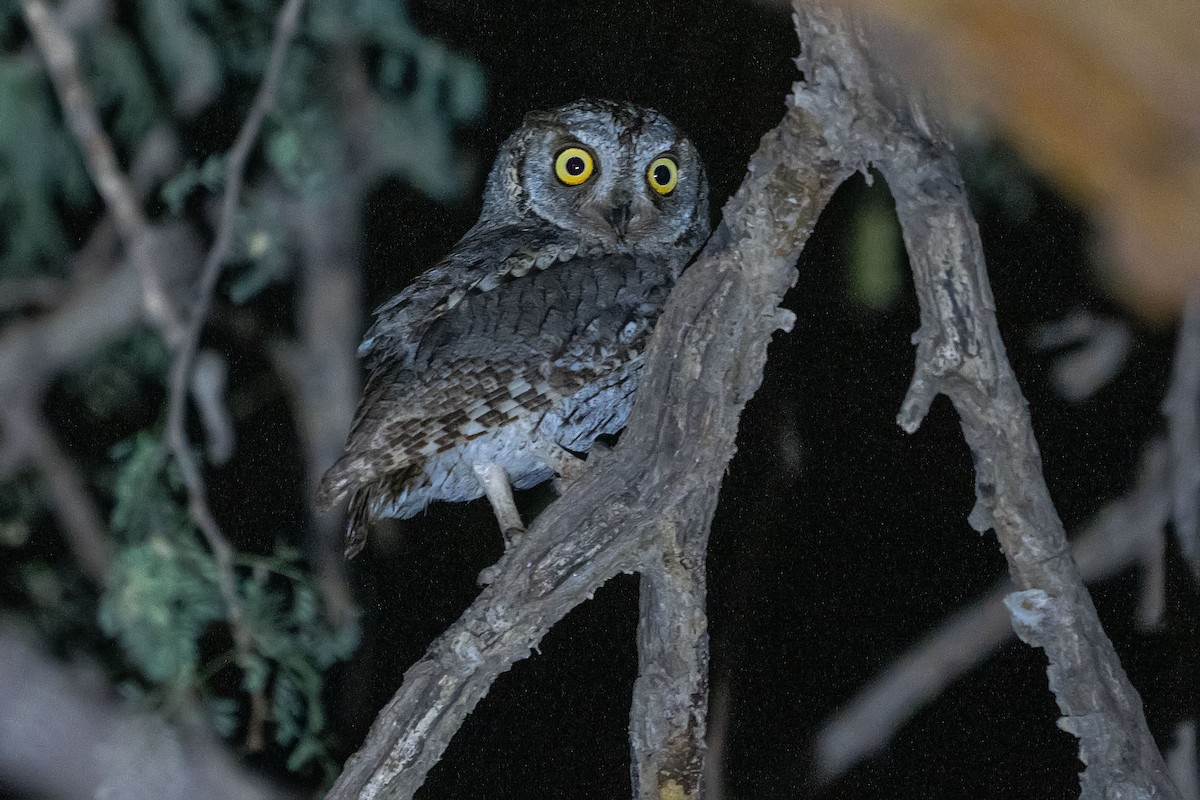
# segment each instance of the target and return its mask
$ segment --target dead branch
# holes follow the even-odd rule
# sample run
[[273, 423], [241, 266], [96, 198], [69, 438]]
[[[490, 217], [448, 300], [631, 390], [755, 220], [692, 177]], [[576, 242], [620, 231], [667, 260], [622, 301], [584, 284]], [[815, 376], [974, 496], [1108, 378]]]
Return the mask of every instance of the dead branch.
[[12, 623], [0, 619], [0, 781], [16, 790], [64, 800], [90, 800], [99, 796], [132, 800], [180, 800], [184, 798], [274, 800], [300, 796], [274, 787], [240, 767], [219, 740], [214, 739], [203, 724], [170, 726], [153, 715], [131, 711], [97, 673], [69, 667], [50, 657]]
[[[918, 100], [905, 93], [894, 72], [885, 68], [866, 72], [832, 64], [822, 50], [838, 43], [816, 41], [817, 59], [802, 59], [809, 70], [834, 69], [858, 100], [859, 111], [875, 130], [871, 158], [888, 180], [909, 254], [921, 309], [915, 373], [897, 422], [910, 433], [917, 429], [936, 395], [945, 394], [954, 403], [976, 466], [977, 503], [968, 520], [979, 530], [995, 529], [1017, 590], [1005, 598], [1018, 637], [1046, 651], [1050, 686], [1063, 713], [1058, 726], [1079, 736], [1083, 797], [1178, 797], [1143, 715], [1140, 697], [1126, 676], [1083, 583], [1046, 486], [1025, 400], [1005, 355], [997, 324], [979, 237], [947, 137]], [[800, 30], [831, 27], [862, 41], [863, 32], [796, 3]], [[864, 48], [859, 57], [865, 60], [871, 52]]]
[[[1006, 577], [996, 582], [985, 594], [950, 617], [863, 688], [823, 724], [814, 742], [816, 779], [821, 783], [830, 784], [860, 761], [879, 752], [913, 716], [1012, 637], [1013, 631], [1002, 599], [1015, 588]], [[1072, 550], [1083, 578], [1090, 582], [1107, 578], [1135, 566], [1155, 540], [1161, 541], [1170, 513], [1170, 472], [1166, 442], [1156, 439], [1148, 445], [1142, 459], [1137, 485], [1130, 493], [1099, 512], [1093, 522], [1072, 541]]]
[[[499, 562], [496, 579], [408, 672], [398, 693], [380, 713], [365, 742], [330, 793], [331, 798], [412, 797], [461, 724], [495, 680], [517, 660], [525, 657], [552, 626], [614, 574], [639, 570], [652, 576], [642, 604], [652, 612], [638, 638], [666, 635], [675, 640], [641, 647], [644, 669], [631, 719], [643, 719], [657, 708], [667, 713], [633, 731], [639, 797], [699, 798], [703, 724], [706, 702], [704, 604], [702, 574], [707, 535], [721, 480], [732, 453], [739, 413], [759, 383], [771, 334], [793, 318], [776, 307], [794, 279], [794, 263], [819, 214], [838, 184], [854, 171], [828, 145], [812, 117], [794, 106], [779, 127], [765, 136], [741, 188], [724, 208], [724, 222], [674, 291], [647, 352], [647, 364], [627, 429], [613, 453], [601, 456], [560, 502], [553, 503]], [[648, 659], [669, 652], [680, 657], [651, 665]], [[670, 748], [654, 755], [641, 744]]]
[[121, 170], [111, 143], [100, 123], [90, 91], [80, 72], [77, 52], [74, 43], [55, 18], [44, 0], [22, 0], [25, 18], [49, 69], [49, 73], [69, 126], [84, 155], [89, 171], [106, 207], [110, 210], [142, 281], [146, 311], [152, 323], [167, 332], [182, 330], [181, 318], [164, 287], [163, 278], [145, 250], [151, 237], [151, 230], [143, 212], [138, 196], [127, 176]]

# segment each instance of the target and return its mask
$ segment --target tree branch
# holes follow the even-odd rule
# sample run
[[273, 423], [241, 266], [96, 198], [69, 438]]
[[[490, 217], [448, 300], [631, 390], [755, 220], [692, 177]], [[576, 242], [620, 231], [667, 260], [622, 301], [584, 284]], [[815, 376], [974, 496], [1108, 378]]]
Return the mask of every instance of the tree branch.
[[[898, 84], [895, 71], [880, 67], [864, 71], [846, 69], [854, 60], [841, 60], [840, 68], [829, 60], [838, 42], [819, 34], [809, 38], [818, 57], [806, 59], [809, 69], [835, 69], [851, 92], [858, 93], [859, 129], [873, 141], [871, 157], [889, 182], [910, 259], [922, 311], [915, 373], [897, 420], [906, 431], [915, 432], [936, 394], [946, 394], [954, 404], [976, 465], [977, 502], [969, 521], [978, 530], [995, 529], [1018, 591], [1006, 598], [1018, 636], [1047, 651], [1049, 684], [1064, 715], [1058, 726], [1079, 736], [1083, 797], [1178, 797], [1145, 721], [1139, 695], [1128, 680], [1084, 586], [1044, 480], [1025, 400], [1008, 363], [997, 325], [979, 237], [947, 137], [919, 102]], [[851, 27], [843, 15], [825, 14], [796, 3], [800, 30], [838, 30], [843, 41], [864, 40], [861, 28]], [[870, 53], [863, 47], [858, 57], [865, 65]]]
[[[356, 192], [340, 181], [320, 199], [306, 197], [294, 210], [295, 225], [291, 229], [301, 248], [297, 324], [300, 342], [276, 349], [276, 362], [289, 390], [305, 456], [309, 508], [313, 510], [312, 497], [324, 468], [339, 456], [357, 404], [360, 387], [356, 351], [361, 332], [361, 280], [354, 249], [358, 238]], [[308, 548], [327, 608], [334, 619], [345, 619], [357, 614], [343, 556], [344, 518], [334, 514], [316, 514], [314, 510]], [[345, 182], [357, 184], [354, 178], [344, 174]]]
[[178, 311], [165, 290], [163, 277], [145, 249], [150, 245], [151, 229], [144, 215], [139, 198], [127, 176], [120, 169], [112, 144], [101, 126], [90, 91], [80, 72], [77, 52], [74, 43], [55, 18], [44, 0], [22, 0], [25, 18], [49, 69], [50, 76], [69, 126], [85, 157], [85, 161], [105, 205], [112, 213], [121, 237], [125, 241], [142, 282], [146, 310], [152, 324], [167, 332], [181, 331], [182, 324]]
[[[648, 349], [642, 380], [626, 432], [611, 454], [593, 454], [594, 463], [562, 499], [549, 506], [499, 562], [496, 579], [408, 672], [398, 693], [379, 714], [365, 742], [329, 794], [330, 798], [412, 797], [465, 718], [500, 674], [529, 653], [552, 626], [616, 573], [655, 570], [676, 550], [703, 553], [720, 483], [733, 450], [738, 417], [760, 381], [771, 333], [790, 324], [791, 315], [776, 308], [795, 277], [794, 265], [821, 209], [853, 168], [840, 163], [808, 115], [793, 107], [779, 126], [764, 137], [741, 188], [724, 208], [724, 222], [672, 293]], [[662, 697], [652, 678], [641, 682], [642, 703], [673, 709], [690, 705], [690, 715], [665, 719], [653, 742], [689, 742], [695, 748], [703, 728], [705, 696]], [[699, 798], [700, 786], [690, 773], [700, 754], [674, 753], [658, 774], [639, 773], [639, 794], [652, 797]], [[690, 663], [658, 665], [668, 674], [703, 675], [698, 640], [662, 646], [685, 654]], [[687, 615], [693, 637], [702, 636], [703, 606]], [[649, 604], [674, 602], [660, 593], [669, 586], [657, 575]], [[660, 681], [666, 693], [696, 681]], [[692, 591], [687, 602], [703, 604], [703, 595]], [[667, 557], [664, 542], [678, 542]]]
[[17, 407], [4, 410], [4, 421], [10, 429], [19, 429], [27, 444], [30, 457], [45, 481], [53, 501], [51, 508], [80, 568], [99, 586], [105, 583], [112, 554], [112, 546], [100, 511], [90, 493], [82, 474], [76, 465], [62, 450], [53, 432], [41, 414], [30, 409]]
[[88, 800], [99, 797], [119, 797], [131, 800], [226, 800], [279, 800], [300, 795], [272, 787], [237, 764], [220, 741], [213, 738], [204, 725], [169, 725], [152, 715], [131, 711], [99, 677], [79, 669], [73, 669], [47, 655], [13, 624], [0, 619], [0, 778], [7, 787], [61, 800]]
[[219, 527], [208, 503], [205, 483], [186, 433], [186, 406], [188, 389], [200, 336], [210, 308], [214, 291], [232, 240], [234, 218], [238, 207], [246, 162], [266, 114], [274, 104], [288, 47], [296, 31], [304, 0], [288, 0], [276, 21], [271, 51], [265, 75], [228, 157], [220, 216], [215, 240], [209, 250], [201, 273], [198, 296], [182, 335], [175, 344], [175, 354], [169, 376], [167, 416], [163, 438], [176, 460], [189, 496], [189, 511], [192, 519], [207, 541], [218, 567], [218, 580], [239, 652], [245, 653], [250, 648], [249, 636], [242, 623], [241, 603], [237, 591], [233, 560], [234, 551]]
[[31, 308], [45, 309], [53, 306], [65, 292], [63, 281], [47, 276], [38, 276], [26, 279], [0, 279], [0, 314]]
[[[141, 278], [143, 297], [151, 321], [176, 353], [169, 375], [167, 417], [164, 434], [166, 445], [178, 463], [188, 493], [190, 516], [208, 543], [216, 564], [218, 583], [238, 653], [245, 656], [251, 649], [250, 632], [245, 628], [233, 561], [234, 551], [217, 524], [208, 503], [205, 484], [186, 432], [186, 400], [198, 343], [224, 259], [228, 253], [247, 160], [266, 115], [274, 102], [289, 44], [296, 31], [304, 0], [288, 0], [278, 16], [264, 79], [230, 151], [216, 237], [207, 254], [201, 274], [198, 299], [185, 323], [163, 288], [163, 271], [154, 257], [157, 240], [145, 218], [131, 181], [120, 171], [111, 143], [101, 127], [89, 90], [80, 73], [75, 46], [42, 0], [22, 0], [25, 16], [48, 65], [53, 82], [74, 135], [83, 150], [92, 175]], [[255, 731], [257, 720], [251, 719], [250, 729]], [[262, 708], [262, 702], [253, 702], [252, 708]]]

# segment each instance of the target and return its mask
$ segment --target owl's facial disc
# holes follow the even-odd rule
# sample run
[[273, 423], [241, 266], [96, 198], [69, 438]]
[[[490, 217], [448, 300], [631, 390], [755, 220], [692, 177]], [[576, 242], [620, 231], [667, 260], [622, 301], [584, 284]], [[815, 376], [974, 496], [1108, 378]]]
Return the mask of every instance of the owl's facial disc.
[[516, 173], [496, 168], [494, 187], [487, 196], [499, 203], [519, 200], [522, 214], [530, 214], [566, 233], [615, 251], [635, 253], [659, 253], [674, 247], [695, 248], [708, 232], [707, 183], [698, 153], [684, 134], [656, 110], [602, 100], [582, 100], [551, 112], [534, 112], [527, 116], [524, 127], [511, 138], [516, 148], [509, 164]]

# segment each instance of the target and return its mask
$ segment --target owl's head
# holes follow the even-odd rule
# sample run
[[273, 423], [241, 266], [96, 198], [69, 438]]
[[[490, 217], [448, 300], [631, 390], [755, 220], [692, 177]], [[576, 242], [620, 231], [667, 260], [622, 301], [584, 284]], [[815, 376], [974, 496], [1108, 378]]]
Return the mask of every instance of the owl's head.
[[703, 165], [693, 143], [658, 111], [620, 102], [583, 99], [549, 112], [528, 113], [521, 128], [506, 140], [490, 174], [484, 198], [483, 218], [498, 221], [535, 218], [617, 252], [653, 253], [676, 247], [693, 252], [707, 237], [709, 230], [708, 186]]

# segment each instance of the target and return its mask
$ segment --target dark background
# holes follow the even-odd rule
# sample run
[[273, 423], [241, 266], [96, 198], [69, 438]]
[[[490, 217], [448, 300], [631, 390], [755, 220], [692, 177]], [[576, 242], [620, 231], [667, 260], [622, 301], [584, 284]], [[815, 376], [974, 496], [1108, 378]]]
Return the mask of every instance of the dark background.
[[[762, 388], [747, 409], [713, 529], [709, 565], [713, 695], [728, 697], [725, 797], [1077, 798], [1075, 740], [1053, 726], [1058, 711], [1046, 686], [1043, 654], [1012, 641], [903, 728], [887, 750], [823, 792], [808, 787], [810, 739], [820, 722], [942, 619], [991, 585], [1006, 567], [993, 535], [977, 535], [965, 522], [974, 497], [970, 457], [949, 404], [940, 398], [919, 433], [907, 437], [893, 421], [912, 370], [917, 310], [910, 283], [892, 308], [872, 312], [854, 300], [847, 275], [856, 210], [887, 190], [857, 178], [837, 193], [799, 263], [800, 280], [785, 302], [799, 317], [794, 331], [776, 336]], [[788, 15], [740, 2], [496, 3], [427, 1], [409, 4], [417, 27], [481, 61], [489, 80], [489, 111], [470, 137], [485, 163], [526, 112], [587, 96], [622, 98], [657, 107], [688, 132], [707, 160], [715, 213], [739, 182], [760, 136], [779, 121], [794, 72], [796, 42]], [[1130, 486], [1141, 446], [1163, 425], [1158, 411], [1168, 379], [1172, 337], [1131, 320], [1136, 342], [1121, 374], [1088, 401], [1075, 406], [1058, 397], [1049, 381], [1055, 355], [1030, 349], [1036, 327], [1084, 307], [1121, 316], [1090, 277], [1087, 220], [1035, 177], [1023, 172], [1035, 209], [1017, 220], [985, 192], [974, 195], [1005, 342], [1030, 405], [1052, 495], [1069, 531]], [[627, 713], [636, 670], [637, 578], [614, 580], [549, 634], [536, 654], [502, 677], [465, 725], [419, 795], [428, 798], [620, 797], [629, 795]], [[475, 597], [475, 574], [499, 555], [501, 542], [483, 501], [463, 507], [436, 507], [376, 542], [357, 568], [370, 618], [361, 662], [347, 673], [356, 699], [342, 719], [348, 754], [406, 669]], [[1146, 704], [1150, 726], [1165, 746], [1175, 721], [1196, 712], [1196, 593], [1180, 560], [1170, 553], [1167, 619], [1160, 633], [1139, 633], [1133, 626], [1137, 579], [1132, 573], [1094, 588], [1100, 614]], [[474, 220], [478, 204], [443, 208], [397, 183], [378, 190], [368, 208], [367, 284], [371, 303], [381, 302], [446, 251]], [[1001, 145], [986, 145], [964, 159], [1014, 159]], [[546, 499], [536, 491], [519, 499], [529, 509]]]

